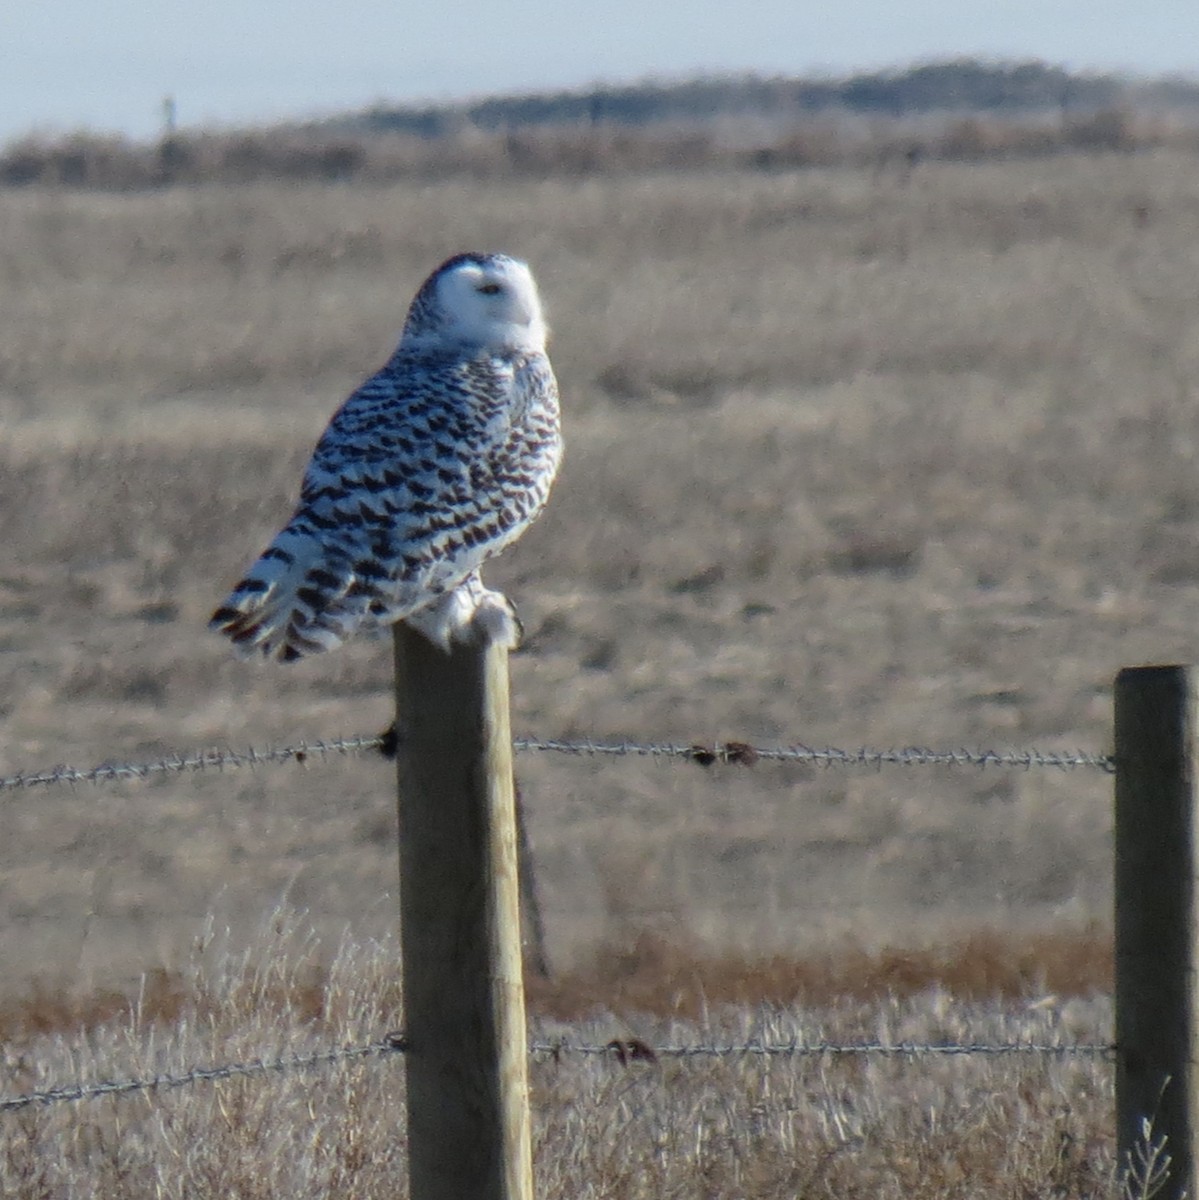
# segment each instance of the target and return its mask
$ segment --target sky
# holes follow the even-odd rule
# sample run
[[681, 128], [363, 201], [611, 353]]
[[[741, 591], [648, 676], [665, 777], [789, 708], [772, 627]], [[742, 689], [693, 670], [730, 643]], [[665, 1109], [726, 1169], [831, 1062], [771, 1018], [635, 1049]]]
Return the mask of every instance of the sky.
[[174, 96], [180, 126], [243, 126], [357, 110], [378, 102], [401, 104], [464, 99], [494, 94], [749, 71], [785, 75], [839, 75], [963, 55], [1005, 59], [1036, 59], [1078, 70], [1120, 70], [1142, 75], [1177, 73], [1199, 78], [1199, 2], [1188, 0], [838, 0], [610, 0], [583, 6], [560, 0], [245, 0], [50, 0], [42, 4], [0, 0], [0, 144], [33, 132], [50, 135], [85, 130], [148, 138], [161, 131], [164, 96]]

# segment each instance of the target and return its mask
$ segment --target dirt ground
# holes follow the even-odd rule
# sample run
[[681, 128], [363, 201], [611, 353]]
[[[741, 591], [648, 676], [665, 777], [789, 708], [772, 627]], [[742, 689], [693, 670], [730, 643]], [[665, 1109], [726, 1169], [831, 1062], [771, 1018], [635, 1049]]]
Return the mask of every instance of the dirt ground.
[[[854, 170], [656, 175], [346, 189], [332, 186], [179, 189], [133, 195], [0, 191], [0, 773], [377, 731], [389, 722], [389, 645], [370, 641], [289, 668], [235, 661], [205, 618], [290, 509], [306, 455], [337, 402], [390, 351], [411, 292], [441, 257], [464, 248], [506, 249], [531, 261], [549, 306], [568, 437], [567, 464], [544, 519], [488, 576], [517, 600], [529, 638], [513, 661], [514, 729], [539, 736], [871, 746], [1109, 749], [1112, 677], [1125, 664], [1199, 659], [1199, 491], [1195, 397], [1199, 369], [1199, 161], [1164, 152], [919, 168], [908, 178]], [[849, 939], [869, 945], [924, 942], [976, 928], [1072, 929], [1110, 920], [1110, 779], [1099, 772], [714, 767], [524, 755], [519, 760], [555, 963], [646, 928], [709, 945], [789, 950]], [[12, 987], [39, 976], [105, 983], [184, 957], [207, 916], [247, 929], [283, 897], [322, 931], [375, 935], [395, 920], [394, 792], [390, 765], [366, 754], [324, 764], [0, 794], [0, 976]]]

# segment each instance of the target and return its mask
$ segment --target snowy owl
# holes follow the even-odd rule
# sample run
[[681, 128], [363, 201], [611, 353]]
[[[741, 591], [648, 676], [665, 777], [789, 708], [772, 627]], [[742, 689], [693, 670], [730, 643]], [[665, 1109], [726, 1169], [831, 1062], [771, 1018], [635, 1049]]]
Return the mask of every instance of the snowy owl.
[[347, 399], [322, 435], [304, 477], [295, 513], [212, 616], [210, 626], [228, 636], [243, 656], [257, 652], [286, 662], [335, 647], [350, 636], [404, 620], [445, 650], [477, 636], [515, 644], [517, 623], [505, 597], [482, 586], [479, 566], [520, 536], [544, 506], [562, 456], [556, 382], [545, 349], [547, 331], [535, 282], [527, 265], [504, 255], [468, 253], [449, 258], [424, 281], [410, 307], [398, 347], [388, 363]]

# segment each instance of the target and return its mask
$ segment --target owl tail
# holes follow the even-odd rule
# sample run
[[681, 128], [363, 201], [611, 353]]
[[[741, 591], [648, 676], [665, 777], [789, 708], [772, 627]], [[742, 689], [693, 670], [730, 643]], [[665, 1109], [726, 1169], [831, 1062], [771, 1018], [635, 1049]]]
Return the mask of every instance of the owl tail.
[[[345, 620], [347, 608], [359, 608], [354, 602], [355, 576], [352, 570], [337, 570], [327, 562], [317, 541], [307, 534], [290, 528], [282, 530], [210, 619], [208, 627], [230, 638], [239, 657], [249, 657], [256, 653], [285, 662], [337, 647], [348, 633]], [[339, 620], [329, 620], [331, 610], [340, 610]]]

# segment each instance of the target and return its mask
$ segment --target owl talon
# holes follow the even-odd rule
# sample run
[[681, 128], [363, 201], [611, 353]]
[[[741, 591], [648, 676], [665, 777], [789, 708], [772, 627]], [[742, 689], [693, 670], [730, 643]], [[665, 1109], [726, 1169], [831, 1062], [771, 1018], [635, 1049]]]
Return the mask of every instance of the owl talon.
[[475, 611], [471, 626], [477, 638], [485, 645], [502, 645], [511, 651], [518, 647], [523, 635], [523, 627], [512, 604], [499, 592], [485, 592]]

